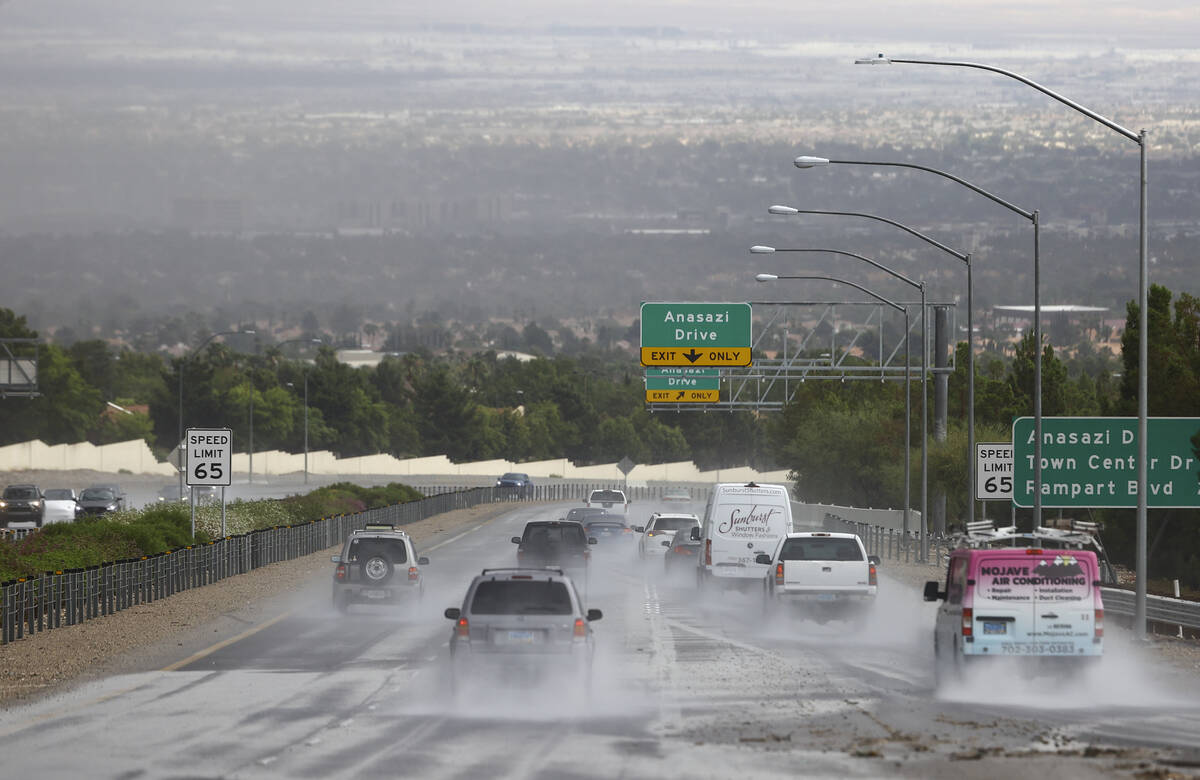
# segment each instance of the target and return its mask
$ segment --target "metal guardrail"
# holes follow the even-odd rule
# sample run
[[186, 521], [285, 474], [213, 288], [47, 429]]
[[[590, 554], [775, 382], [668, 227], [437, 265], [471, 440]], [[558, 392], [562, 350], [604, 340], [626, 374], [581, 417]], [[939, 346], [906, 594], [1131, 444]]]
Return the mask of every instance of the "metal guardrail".
[[[554, 501], [586, 498], [590, 490], [614, 485], [562, 484], [535, 485], [532, 490], [481, 487], [438, 493], [424, 499], [301, 524], [254, 531], [205, 544], [188, 546], [141, 558], [121, 560], [85, 568], [46, 572], [0, 584], [0, 644], [10, 643], [25, 636], [105, 616], [133, 606], [150, 603], [190, 589], [204, 586], [275, 563], [315, 553], [343, 542], [350, 532], [369, 523], [409, 524], [441, 513], [501, 501]], [[627, 497], [632, 501], [660, 498], [663, 487], [631, 488]]]
[[[857, 534], [863, 541], [868, 553], [887, 559], [921, 563], [921, 541], [919, 533], [911, 532], [907, 535], [897, 530], [848, 521], [835, 515], [826, 513], [825, 524], [826, 529], [846, 531]], [[1147, 595], [1147, 621], [1165, 626], [1186, 628], [1200, 633], [1200, 602], [1151, 595]], [[1135, 615], [1135, 592], [1121, 588], [1101, 587], [1106, 614], [1132, 619]], [[931, 536], [929, 540], [929, 555], [926, 564], [941, 569], [955, 544], [952, 537]]]

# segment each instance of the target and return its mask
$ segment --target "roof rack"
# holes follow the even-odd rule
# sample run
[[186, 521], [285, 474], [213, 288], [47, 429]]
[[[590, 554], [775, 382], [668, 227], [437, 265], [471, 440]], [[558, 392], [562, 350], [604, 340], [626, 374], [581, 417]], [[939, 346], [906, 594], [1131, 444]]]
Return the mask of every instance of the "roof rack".
[[1073, 520], [1070, 529], [1038, 527], [1030, 531], [1021, 532], [1014, 526], [996, 528], [989, 520], [980, 520], [968, 523], [966, 533], [959, 536], [959, 546], [979, 548], [1008, 546], [1017, 547], [1039, 547], [1043, 546], [1081, 548], [1090, 548], [1100, 553], [1106, 554], [1098, 536], [1099, 524], [1091, 521]]
[[522, 572], [535, 572], [540, 573], [564, 575], [563, 569], [558, 567], [508, 567], [504, 568], [486, 568], [482, 570], [481, 576], [491, 575], [499, 573]]
[[369, 523], [360, 529], [351, 529], [352, 534], [368, 532], [392, 532], [402, 534], [406, 534], [406, 532], [397, 529], [393, 524], [375, 523]]

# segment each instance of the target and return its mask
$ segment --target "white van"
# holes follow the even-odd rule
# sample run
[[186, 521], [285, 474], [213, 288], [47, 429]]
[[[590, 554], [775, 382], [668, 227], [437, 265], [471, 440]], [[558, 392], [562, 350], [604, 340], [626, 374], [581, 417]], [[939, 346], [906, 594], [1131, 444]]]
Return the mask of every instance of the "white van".
[[700, 587], [713, 584], [729, 587], [760, 589], [769, 567], [756, 562], [757, 555], [773, 553], [780, 539], [794, 530], [790, 496], [787, 486], [756, 483], [718, 483], [710, 494], [700, 528], [693, 532], [695, 538], [702, 542], [702, 548], [697, 560], [697, 582]]

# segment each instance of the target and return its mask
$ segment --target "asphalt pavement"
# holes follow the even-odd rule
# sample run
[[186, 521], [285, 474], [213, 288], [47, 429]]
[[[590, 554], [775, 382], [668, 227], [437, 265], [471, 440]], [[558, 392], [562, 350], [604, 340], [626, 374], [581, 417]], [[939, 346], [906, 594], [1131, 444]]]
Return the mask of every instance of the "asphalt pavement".
[[[404, 607], [356, 606], [345, 616], [331, 608], [328, 578], [318, 578], [277, 617], [159, 669], [106, 678], [63, 695], [0, 712], [0, 751], [6, 776], [87, 777], [557, 778], [854, 777], [987, 777], [1034, 773], [1060, 777], [1125, 777], [1152, 770], [1186, 772], [1200, 738], [1197, 681], [1161, 678], [1142, 662], [1138, 649], [1114, 635], [1101, 666], [1079, 677], [1027, 678], [1016, 667], [997, 666], [968, 688], [934, 691], [931, 644], [933, 610], [913, 589], [885, 578], [872, 623], [860, 632], [838, 621], [820, 624], [791, 617], [764, 618], [758, 594], [697, 593], [693, 576], [666, 577], [660, 560], [638, 562], [633, 547], [597, 548], [584, 589], [587, 606], [599, 608], [595, 681], [590, 693], [555, 679], [539, 685], [536, 674], [486, 676], [465, 692], [449, 686], [445, 607], [460, 605], [469, 578], [485, 567], [514, 565], [515, 547], [509, 540], [529, 520], [562, 516], [567, 505], [515, 505], [512, 511], [468, 531], [447, 536], [418, 551], [431, 558], [424, 601]], [[633, 505], [635, 523], [657, 507]]]

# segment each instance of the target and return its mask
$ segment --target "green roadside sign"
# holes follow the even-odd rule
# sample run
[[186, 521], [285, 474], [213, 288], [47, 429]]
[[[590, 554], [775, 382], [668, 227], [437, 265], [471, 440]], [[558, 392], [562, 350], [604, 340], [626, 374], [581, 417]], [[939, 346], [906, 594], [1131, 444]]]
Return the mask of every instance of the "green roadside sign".
[[720, 370], [715, 368], [661, 368], [659, 369], [645, 369], [646, 390], [694, 389], [699, 390], [720, 390]]
[[751, 365], [752, 321], [751, 305], [747, 303], [683, 303], [647, 302], [642, 304], [640, 316], [641, 336], [641, 363], [646, 366], [710, 367], [715, 366], [747, 366]]
[[[1049, 508], [1134, 508], [1138, 502], [1137, 417], [1042, 417], [1042, 506]], [[1147, 420], [1148, 434], [1147, 505], [1152, 508], [1200, 508], [1200, 460], [1196, 456], [1191, 439], [1200, 432], [1200, 418], [1177, 418], [1155, 417]], [[1013, 422], [1014, 469], [1013, 503], [1020, 507], [1032, 507], [1034, 503], [1034, 417], [1020, 417]]]

